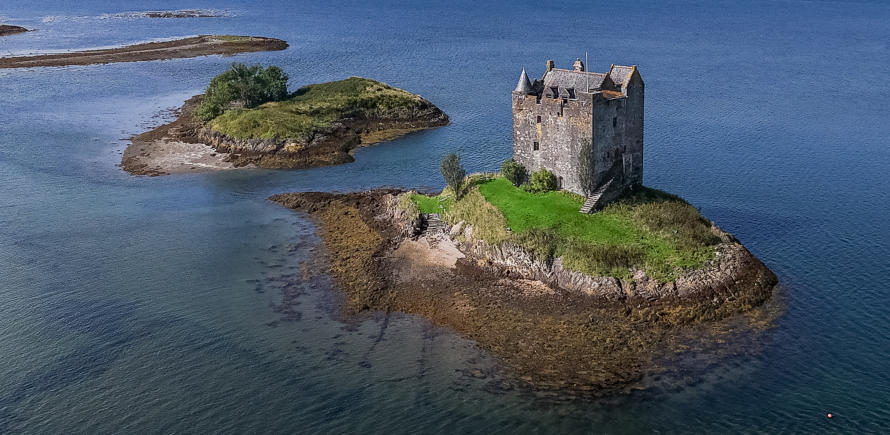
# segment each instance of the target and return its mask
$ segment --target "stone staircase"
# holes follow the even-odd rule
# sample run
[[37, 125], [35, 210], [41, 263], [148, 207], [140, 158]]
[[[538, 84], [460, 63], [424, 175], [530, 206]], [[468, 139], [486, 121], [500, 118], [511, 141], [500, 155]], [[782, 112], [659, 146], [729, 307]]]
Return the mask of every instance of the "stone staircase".
[[433, 214], [425, 214], [426, 228], [424, 232], [429, 233], [443, 233], [447, 227], [446, 223], [442, 220], [440, 214], [435, 213]]
[[584, 214], [588, 214], [600, 208], [601, 208], [602, 204], [598, 204], [605, 192], [609, 189], [610, 185], [614, 182], [615, 178], [610, 178], [607, 182], [598, 187], [584, 203], [580, 209], [580, 213]]

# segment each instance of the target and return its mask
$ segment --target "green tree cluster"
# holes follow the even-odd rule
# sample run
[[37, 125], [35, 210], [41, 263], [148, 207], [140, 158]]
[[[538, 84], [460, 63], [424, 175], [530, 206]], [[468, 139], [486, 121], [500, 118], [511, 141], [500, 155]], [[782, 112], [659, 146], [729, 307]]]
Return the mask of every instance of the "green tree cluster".
[[275, 65], [264, 68], [260, 65], [249, 66], [239, 63], [233, 63], [230, 69], [215, 77], [211, 81], [200, 104], [196, 107], [195, 116], [202, 121], [209, 121], [217, 117], [230, 107], [235, 106], [251, 108], [270, 101], [281, 101], [288, 97], [287, 85], [288, 75]]
[[528, 176], [526, 168], [521, 164], [512, 159], [510, 159], [503, 162], [501, 168], [501, 174], [515, 186], [519, 186], [526, 181]]

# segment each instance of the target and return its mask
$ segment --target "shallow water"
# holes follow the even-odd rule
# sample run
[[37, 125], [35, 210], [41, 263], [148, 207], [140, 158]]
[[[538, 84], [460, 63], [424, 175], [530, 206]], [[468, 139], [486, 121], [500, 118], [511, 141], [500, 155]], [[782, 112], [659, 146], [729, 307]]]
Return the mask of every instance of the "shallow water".
[[[153, 62], [1, 71], [0, 81], [0, 432], [445, 432], [886, 432], [890, 426], [890, 321], [886, 277], [890, 271], [890, 189], [888, 136], [890, 8], [882, 2], [854, 1], [571, 3], [562, 10], [527, 1], [483, 6], [473, 2], [421, 2], [368, 5], [363, 2], [286, 3], [210, 2], [0, 1], [0, 20], [39, 30], [0, 39], [0, 54], [97, 47], [204, 33], [252, 34], [287, 39], [288, 51]], [[549, 57], [564, 67], [588, 50], [592, 69], [606, 70], [610, 63], [638, 64], [647, 86], [645, 184], [680, 194], [736, 236], [780, 276], [787, 310], [753, 352], [716, 363], [706, 358], [684, 376], [659, 381], [652, 390], [609, 399], [558, 401], [504, 388], [493, 360], [470, 342], [412, 316], [375, 314], [346, 325], [332, 316], [338, 293], [326, 276], [295, 280], [317, 241], [307, 220], [264, 199], [274, 193], [299, 190], [352, 190], [378, 186], [441, 187], [437, 161], [449, 151], [460, 152], [469, 170], [492, 170], [511, 153], [509, 95], [523, 66], [539, 77]], [[302, 171], [253, 170], [152, 178], [128, 176], [117, 167], [126, 138], [164, 121], [156, 116], [195, 94], [232, 61], [280, 64], [291, 76], [291, 87], [355, 75], [372, 77], [425, 96], [451, 115], [452, 125], [359, 151], [353, 164]], [[155, 20], [112, 16], [121, 12], [187, 8], [222, 9], [232, 16], [214, 19]]]

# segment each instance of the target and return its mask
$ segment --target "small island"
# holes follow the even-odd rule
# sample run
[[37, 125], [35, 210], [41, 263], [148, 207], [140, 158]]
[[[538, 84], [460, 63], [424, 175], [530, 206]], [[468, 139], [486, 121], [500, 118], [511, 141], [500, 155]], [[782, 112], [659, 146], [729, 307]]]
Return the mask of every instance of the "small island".
[[354, 77], [332, 82], [303, 86], [291, 94], [286, 91], [287, 75], [278, 68], [234, 64], [231, 69], [213, 79], [205, 94], [193, 97], [184, 104], [174, 122], [134, 137], [123, 155], [122, 167], [134, 175], [157, 175], [248, 167], [297, 169], [354, 162], [351, 152], [354, 148], [392, 139], [416, 131], [448, 125], [449, 117], [433, 104], [419, 96], [371, 79]]
[[11, 25], [0, 25], [0, 36], [4, 36], [27, 32], [29, 31], [28, 29], [23, 27]]
[[115, 16], [139, 18], [172, 19], [191, 18], [218, 18], [227, 16], [218, 11], [199, 9], [183, 9], [179, 10], [159, 10], [132, 12], [117, 14]]
[[436, 195], [391, 188], [349, 193], [304, 192], [275, 195], [269, 199], [310, 216], [315, 222], [329, 260], [330, 273], [346, 294], [345, 314], [375, 310], [414, 313], [463, 334], [494, 354], [524, 383], [536, 389], [567, 389], [599, 394], [625, 390], [647, 375], [660, 372], [660, 363], [695, 346], [687, 332], [720, 331], [704, 337], [714, 344], [726, 340], [725, 320], [747, 329], [760, 329], [772, 319], [758, 310], [771, 296], [778, 278], [731, 235], [723, 231], [682, 198], [642, 185], [642, 128], [643, 82], [636, 67], [613, 66], [609, 73], [588, 73], [578, 60], [572, 70], [557, 69], [550, 60], [545, 78], [531, 82], [523, 71], [513, 96], [514, 158], [503, 162], [500, 172], [467, 175], [455, 153], [443, 158], [441, 171], [447, 187]]
[[61, 66], [102, 64], [124, 62], [148, 61], [181, 58], [187, 58], [210, 55], [231, 55], [248, 52], [284, 50], [288, 47], [287, 42], [274, 38], [228, 35], [202, 35], [199, 36], [160, 42], [152, 42], [107, 49], [89, 50], [29, 56], [0, 57], [0, 68], [56, 67]]

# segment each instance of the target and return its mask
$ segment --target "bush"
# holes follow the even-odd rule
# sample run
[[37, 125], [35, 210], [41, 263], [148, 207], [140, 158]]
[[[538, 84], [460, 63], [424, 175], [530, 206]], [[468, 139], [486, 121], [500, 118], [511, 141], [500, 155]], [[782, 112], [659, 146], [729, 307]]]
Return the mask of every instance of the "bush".
[[534, 193], [538, 193], [552, 191], [558, 189], [557, 177], [551, 172], [543, 168], [540, 170], [532, 173], [529, 183], [524, 184], [521, 186], [523, 190]]
[[196, 107], [195, 116], [202, 121], [209, 121], [219, 116], [234, 103], [248, 109], [270, 101], [280, 101], [288, 97], [287, 87], [288, 75], [275, 65], [264, 69], [259, 65], [247, 66], [240, 63], [233, 63], [230, 69], [215, 77], [211, 81], [200, 104]]
[[526, 181], [527, 175], [527, 171], [525, 167], [512, 159], [504, 161], [501, 167], [501, 174], [515, 186], [519, 186]]
[[454, 153], [450, 153], [442, 160], [441, 167], [441, 173], [447, 184], [454, 192], [456, 199], [460, 199], [462, 191], [461, 187], [462, 187], [466, 172], [460, 163], [460, 159], [458, 155]]

